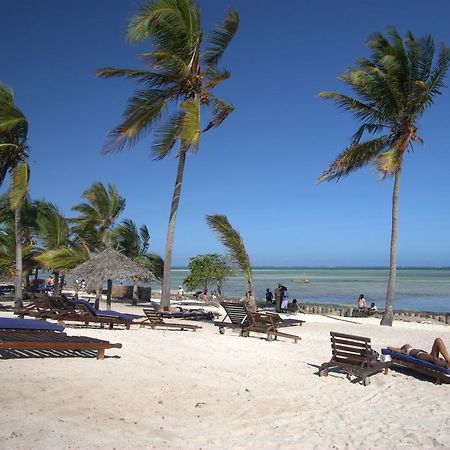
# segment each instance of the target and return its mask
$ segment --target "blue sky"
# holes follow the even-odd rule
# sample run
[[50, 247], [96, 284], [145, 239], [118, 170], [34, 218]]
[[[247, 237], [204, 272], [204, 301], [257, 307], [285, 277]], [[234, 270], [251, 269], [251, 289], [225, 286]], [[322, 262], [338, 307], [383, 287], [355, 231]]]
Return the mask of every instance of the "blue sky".
[[[185, 265], [191, 255], [224, 251], [204, 221], [205, 214], [224, 213], [243, 236], [254, 266], [286, 265], [327, 266], [389, 265], [392, 181], [381, 181], [372, 169], [364, 169], [338, 182], [316, 185], [315, 179], [348, 143], [358, 123], [332, 103], [318, 98], [318, 91], [345, 89], [336, 78], [360, 56], [368, 56], [365, 40], [373, 33], [394, 24], [403, 35], [409, 28], [417, 37], [430, 32], [436, 41], [450, 43], [450, 4], [443, 0], [433, 2], [433, 8], [418, 0], [380, 1], [297, 1], [201, 0], [203, 27], [210, 30], [231, 4], [240, 12], [241, 26], [221, 65], [231, 70], [233, 76], [219, 88], [221, 97], [235, 105], [235, 111], [220, 128], [204, 134], [199, 153], [188, 157], [175, 237], [174, 265]], [[2, 26], [0, 30], [0, 80], [14, 89], [17, 103], [30, 120], [31, 196], [55, 202], [70, 217], [71, 207], [81, 201], [81, 193], [96, 180], [114, 183], [127, 202], [123, 216], [150, 227], [152, 250], [163, 255], [176, 166], [174, 157], [156, 163], [150, 157], [151, 137], [147, 137], [132, 149], [106, 156], [99, 154], [107, 132], [118, 123], [127, 99], [136, 86], [132, 81], [96, 79], [95, 70], [104, 66], [141, 68], [137, 54], [151, 47], [128, 45], [123, 38], [127, 20], [136, 10], [140, 2], [121, 0], [79, 0], [75, 2], [20, 0], [2, 2]], [[399, 265], [450, 266], [450, 176], [450, 137], [448, 131], [450, 90], [446, 90], [421, 120], [419, 132], [426, 144], [406, 157], [400, 195]]]

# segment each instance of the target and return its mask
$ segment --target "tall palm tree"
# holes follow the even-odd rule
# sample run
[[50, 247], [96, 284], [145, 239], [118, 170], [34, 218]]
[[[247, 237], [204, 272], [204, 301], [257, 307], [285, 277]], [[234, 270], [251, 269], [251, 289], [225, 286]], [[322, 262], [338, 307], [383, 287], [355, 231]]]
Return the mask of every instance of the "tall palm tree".
[[132, 145], [155, 127], [153, 151], [156, 160], [161, 160], [170, 154], [176, 142], [179, 141], [179, 148], [176, 153], [178, 165], [170, 212], [166, 245], [164, 257], [164, 272], [161, 303], [162, 309], [170, 305], [170, 275], [176, 218], [181, 190], [186, 155], [199, 149], [201, 130], [201, 107], [211, 107], [212, 115], [204, 131], [219, 126], [233, 110], [233, 106], [212, 93], [213, 88], [230, 77], [230, 72], [218, 68], [218, 64], [224, 52], [238, 29], [239, 19], [238, 13], [233, 9], [228, 12], [223, 23], [216, 27], [207, 41], [206, 47], [202, 46], [204, 35], [201, 28], [199, 8], [195, 0], [150, 0], [145, 3], [129, 23], [127, 37], [132, 42], [152, 41], [153, 51], [142, 55], [150, 70], [140, 70], [103, 68], [96, 73], [103, 78], [118, 76], [136, 79], [143, 85], [130, 99], [121, 123], [111, 131], [105, 152], [121, 150], [126, 144]]
[[255, 312], [257, 308], [254, 294], [253, 283], [253, 275], [249, 256], [246, 250], [245, 245], [241, 236], [232, 226], [225, 215], [206, 215], [206, 221], [210, 228], [218, 234], [220, 240], [228, 250], [230, 259], [242, 270], [246, 279], [246, 298], [250, 309]]
[[[380, 324], [392, 326], [397, 260], [398, 214], [398, 202], [400, 181], [405, 154], [413, 149], [413, 142], [423, 142], [417, 133], [418, 121], [427, 108], [433, 104], [434, 97], [441, 94], [450, 60], [450, 50], [442, 44], [436, 61], [433, 38], [427, 35], [417, 40], [409, 31], [403, 40], [394, 28], [389, 28], [385, 35], [377, 33], [366, 42], [372, 54], [370, 59], [359, 58], [357, 67], [349, 68], [347, 74], [337, 77], [349, 86], [356, 94], [355, 98], [336, 92], [320, 92], [323, 98], [335, 100], [339, 106], [352, 112], [361, 123], [353, 138], [352, 142], [321, 175], [318, 182], [336, 180], [372, 162], [383, 178], [394, 177], [392, 208], [392, 224], [390, 254], [390, 266], [386, 300], [386, 309]], [[377, 136], [366, 140], [361, 140], [366, 132]]]
[[12, 176], [11, 188], [9, 194], [9, 200], [11, 208], [15, 213], [15, 232], [16, 254], [15, 285], [15, 307], [22, 307], [22, 233], [20, 224], [21, 206], [28, 189], [29, 169], [25, 162], [28, 156], [27, 135], [28, 137], [28, 123], [26, 117], [15, 104], [12, 91], [0, 83], [0, 185], [2, 184], [7, 173], [10, 172]]
[[[125, 219], [122, 223], [116, 226], [111, 233], [110, 238], [113, 245], [126, 256], [148, 267], [157, 279], [162, 279], [163, 275], [163, 261], [160, 256], [148, 251], [150, 243], [150, 235], [147, 226], [143, 225], [138, 229], [135, 223], [130, 219]], [[137, 306], [138, 294], [138, 283], [136, 279], [133, 288], [133, 293], [132, 304]]]

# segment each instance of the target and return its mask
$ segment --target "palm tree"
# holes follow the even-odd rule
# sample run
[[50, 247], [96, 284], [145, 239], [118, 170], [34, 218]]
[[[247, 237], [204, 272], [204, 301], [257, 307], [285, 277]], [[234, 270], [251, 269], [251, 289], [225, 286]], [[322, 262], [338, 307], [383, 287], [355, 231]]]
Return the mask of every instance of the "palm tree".
[[12, 173], [12, 179], [11, 188], [9, 194], [9, 200], [11, 208], [15, 213], [15, 241], [16, 245], [15, 294], [15, 307], [22, 307], [22, 233], [20, 224], [21, 206], [28, 189], [29, 170], [25, 162], [28, 156], [27, 149], [28, 123], [25, 116], [14, 103], [14, 97], [12, 91], [0, 83], [0, 186], [3, 182], [5, 177], [8, 172]]
[[[72, 210], [77, 211], [80, 215], [76, 218], [70, 220], [74, 223], [72, 230], [76, 237], [75, 242], [81, 241], [88, 248], [91, 253], [97, 253], [106, 249], [107, 245], [108, 234], [119, 216], [125, 208], [125, 199], [121, 197], [114, 185], [110, 183], [107, 188], [100, 182], [94, 182], [90, 188], [83, 192], [82, 197], [87, 201], [73, 207]], [[96, 307], [98, 308], [102, 293], [102, 283], [97, 284], [97, 292]], [[83, 252], [78, 251], [76, 255], [81, 256]], [[58, 254], [57, 257], [65, 255]]]
[[180, 196], [186, 155], [190, 151], [195, 153], [199, 149], [201, 130], [201, 107], [211, 107], [213, 112], [208, 124], [203, 131], [219, 126], [233, 110], [233, 106], [212, 93], [213, 88], [231, 76], [229, 71], [218, 69], [218, 64], [224, 52], [238, 29], [239, 19], [238, 13], [233, 9], [229, 11], [223, 23], [216, 27], [208, 39], [206, 49], [202, 45], [204, 35], [201, 28], [199, 8], [195, 0], [152, 0], [146, 2], [131, 20], [128, 27], [128, 39], [132, 42], [139, 43], [148, 39], [153, 42], [153, 51], [142, 55], [151, 70], [140, 70], [103, 68], [96, 73], [103, 78], [118, 76], [136, 79], [143, 85], [130, 99], [121, 123], [110, 132], [109, 139], [105, 147], [106, 152], [122, 149], [125, 144], [132, 145], [158, 124], [154, 136], [153, 152], [156, 160], [161, 160], [170, 154], [176, 142], [179, 141], [179, 148], [176, 154], [178, 165], [170, 212], [166, 245], [164, 257], [164, 272], [161, 303], [161, 308], [167, 308], [170, 304], [170, 275], [176, 217]]
[[[159, 281], [163, 276], [163, 261], [160, 256], [148, 251], [150, 240], [150, 236], [147, 226], [143, 225], [138, 229], [135, 223], [130, 219], [126, 219], [113, 229], [110, 236], [111, 241], [114, 246], [125, 255], [131, 259], [145, 265], [155, 276]], [[137, 306], [138, 294], [138, 283], [137, 280], [134, 282], [132, 304]]]
[[107, 188], [100, 182], [95, 182], [91, 187], [83, 192], [82, 196], [87, 202], [75, 206], [71, 209], [81, 214], [77, 217], [70, 220], [74, 223], [73, 232], [79, 236], [90, 248], [91, 252], [99, 252], [105, 250], [107, 245], [107, 235], [114, 225], [115, 221], [123, 211], [125, 207], [125, 200], [118, 192], [115, 186], [110, 183]]
[[[44, 201], [38, 201], [36, 205], [38, 212], [36, 221], [37, 227], [37, 233], [42, 249], [41, 256], [36, 258], [44, 267], [48, 267], [53, 269], [55, 275], [54, 290], [54, 295], [58, 296], [60, 287], [60, 279], [59, 277], [61, 268], [58, 263], [47, 265], [46, 263], [50, 262], [48, 256], [48, 252], [54, 250], [61, 248], [68, 248], [70, 241], [70, 231], [67, 221], [55, 205]], [[61, 288], [63, 283], [62, 281]]]
[[249, 256], [246, 250], [245, 245], [241, 236], [231, 225], [225, 215], [206, 215], [206, 221], [210, 228], [218, 234], [220, 240], [228, 250], [230, 259], [243, 271], [246, 279], [246, 296], [249, 307], [252, 311], [256, 312], [256, 304], [253, 287], [253, 278], [251, 265]]
[[[324, 98], [335, 100], [339, 106], [352, 112], [362, 123], [353, 137], [352, 142], [321, 175], [318, 182], [336, 180], [372, 162], [383, 178], [394, 177], [392, 209], [392, 225], [390, 255], [390, 267], [385, 310], [381, 324], [391, 326], [393, 319], [393, 306], [397, 264], [398, 200], [403, 161], [405, 154], [413, 149], [413, 142], [423, 142], [417, 133], [419, 119], [427, 108], [432, 105], [435, 96], [441, 94], [450, 59], [450, 50], [442, 44], [437, 59], [434, 64], [435, 50], [433, 39], [428, 35], [416, 40], [410, 31], [403, 40], [394, 28], [389, 28], [385, 36], [379, 32], [366, 42], [371, 51], [371, 59], [359, 58], [357, 67], [349, 68], [347, 74], [337, 77], [349, 86], [356, 94], [355, 98], [336, 92], [323, 92], [319, 94]], [[362, 137], [366, 133], [377, 136], [362, 142]]]
[[[14, 278], [16, 271], [16, 245], [14, 227], [8, 226], [0, 229], [0, 272]], [[22, 266], [25, 271], [31, 272], [35, 264], [34, 257], [37, 255], [38, 249], [30, 243], [26, 243], [22, 245]]]

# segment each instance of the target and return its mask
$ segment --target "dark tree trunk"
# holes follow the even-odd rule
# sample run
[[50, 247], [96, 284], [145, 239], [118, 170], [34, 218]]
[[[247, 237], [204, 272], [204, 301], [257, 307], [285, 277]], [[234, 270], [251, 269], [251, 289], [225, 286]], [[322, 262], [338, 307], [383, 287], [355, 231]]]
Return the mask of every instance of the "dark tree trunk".
[[15, 308], [19, 308], [23, 307], [22, 284], [22, 273], [23, 269], [22, 262], [22, 234], [20, 218], [21, 212], [21, 203], [15, 208], [15, 242], [16, 246], [15, 257], [16, 258], [15, 265], [15, 274], [14, 283], [15, 287], [14, 304]]
[[39, 270], [37, 267], [35, 270], [34, 282], [34, 286], [33, 291], [35, 292], [37, 291], [38, 281], [38, 274]]
[[399, 191], [401, 175], [401, 168], [396, 172], [395, 177], [392, 201], [392, 227], [391, 232], [390, 255], [390, 266], [386, 300], [386, 306], [380, 323], [381, 325], [392, 326], [393, 320], [393, 308], [395, 288], [396, 279], [397, 259], [398, 222], [398, 209]]
[[106, 297], [107, 309], [110, 310], [111, 308], [111, 304], [112, 286], [112, 280], [108, 279], [107, 282], [107, 299]]
[[169, 219], [168, 230], [164, 260], [164, 267], [160, 309], [167, 309], [170, 305], [170, 281], [172, 257], [174, 238], [174, 234], [176, 221], [176, 217], [180, 196], [186, 156], [186, 150], [182, 148], [179, 154], [178, 159], [179, 159], [177, 173], [173, 195]]

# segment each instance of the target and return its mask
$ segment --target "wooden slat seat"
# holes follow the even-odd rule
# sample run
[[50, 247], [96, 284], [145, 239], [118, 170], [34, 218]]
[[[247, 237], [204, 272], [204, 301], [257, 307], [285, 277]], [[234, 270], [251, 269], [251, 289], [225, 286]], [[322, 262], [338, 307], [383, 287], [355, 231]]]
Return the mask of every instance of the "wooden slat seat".
[[144, 326], [149, 326], [154, 329], [157, 328], [169, 328], [183, 330], [191, 330], [195, 332], [197, 329], [201, 329], [202, 327], [197, 325], [193, 325], [182, 323], [171, 323], [167, 322], [161, 317], [160, 313], [152, 309], [143, 309], [144, 314], [146, 315], [146, 319], [140, 322], [138, 322], [142, 328]]
[[386, 374], [390, 365], [390, 362], [382, 362], [377, 360], [377, 353], [372, 350], [370, 338], [339, 333], [334, 332], [330, 332], [331, 339], [332, 357], [329, 362], [323, 363], [319, 371], [319, 376], [327, 376], [330, 368], [344, 369], [349, 379], [351, 374], [356, 376], [357, 380], [361, 379], [364, 385], [368, 385], [370, 381], [368, 377], [373, 374], [382, 371]]

